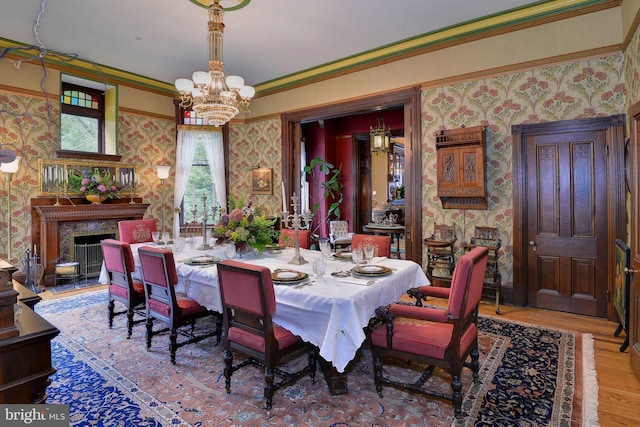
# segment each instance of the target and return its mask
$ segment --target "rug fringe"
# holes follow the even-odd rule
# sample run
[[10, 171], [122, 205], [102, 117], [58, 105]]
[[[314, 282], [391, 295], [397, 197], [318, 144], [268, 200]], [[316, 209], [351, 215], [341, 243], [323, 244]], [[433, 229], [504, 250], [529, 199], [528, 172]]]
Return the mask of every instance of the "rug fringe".
[[597, 372], [595, 367], [594, 344], [593, 334], [585, 333], [582, 340], [583, 370], [583, 398], [582, 413], [583, 426], [590, 427], [599, 427], [598, 408], [598, 393], [599, 389], [597, 377]]

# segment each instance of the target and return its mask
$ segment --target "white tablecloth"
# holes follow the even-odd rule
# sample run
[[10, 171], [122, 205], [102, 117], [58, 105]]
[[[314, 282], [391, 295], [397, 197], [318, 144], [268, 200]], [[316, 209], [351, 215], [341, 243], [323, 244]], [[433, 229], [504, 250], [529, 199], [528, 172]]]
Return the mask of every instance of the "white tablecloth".
[[[332, 363], [338, 372], [342, 372], [355, 355], [365, 338], [363, 329], [374, 314], [377, 307], [396, 301], [411, 287], [427, 284], [428, 280], [419, 265], [411, 260], [383, 259], [379, 264], [394, 269], [392, 274], [378, 279], [369, 285], [342, 282], [329, 273], [348, 270], [354, 266], [352, 262], [330, 259], [327, 263], [327, 273], [311, 285], [296, 289], [287, 285], [275, 285], [277, 307], [274, 316], [274, 321], [309, 342], [319, 347], [321, 356]], [[211, 310], [222, 312], [217, 267], [202, 267], [185, 265], [181, 262], [193, 256], [208, 254], [224, 259], [224, 248], [216, 247], [209, 251], [186, 251], [175, 254], [179, 279], [177, 289]], [[277, 268], [290, 268], [307, 273], [313, 277], [311, 263], [300, 265], [289, 264], [295, 253], [295, 249], [287, 249], [278, 254], [246, 254], [239, 260], [252, 264], [266, 266], [273, 270]], [[320, 252], [301, 249], [301, 255], [308, 261], [320, 256]], [[132, 245], [137, 267], [139, 262], [136, 251], [141, 245]], [[139, 266], [133, 276], [140, 278]]]

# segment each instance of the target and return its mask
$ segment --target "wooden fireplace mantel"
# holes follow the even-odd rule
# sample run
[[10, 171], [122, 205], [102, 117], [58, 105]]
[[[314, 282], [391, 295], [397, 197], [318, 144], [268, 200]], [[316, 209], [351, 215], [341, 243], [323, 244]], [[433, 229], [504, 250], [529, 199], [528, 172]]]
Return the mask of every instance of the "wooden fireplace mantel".
[[32, 230], [32, 248], [36, 246], [41, 264], [45, 267], [44, 284], [48, 286], [54, 283], [55, 266], [60, 260], [60, 227], [61, 223], [90, 222], [112, 220], [121, 220], [142, 219], [149, 205], [144, 203], [130, 204], [128, 200], [116, 201], [97, 205], [83, 204], [80, 200], [75, 205], [67, 204], [55, 206], [55, 199], [47, 198], [33, 198], [31, 202]]

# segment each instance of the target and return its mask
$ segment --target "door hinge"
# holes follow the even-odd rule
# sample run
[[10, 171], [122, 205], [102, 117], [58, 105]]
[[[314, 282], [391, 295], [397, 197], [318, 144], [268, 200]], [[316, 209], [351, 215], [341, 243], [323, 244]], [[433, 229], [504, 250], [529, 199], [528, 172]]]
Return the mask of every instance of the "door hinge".
[[610, 301], [610, 292], [607, 288], [606, 295], [606, 302], [609, 303]]
[[609, 156], [609, 146], [607, 145], [605, 145], [605, 155], [608, 156]]

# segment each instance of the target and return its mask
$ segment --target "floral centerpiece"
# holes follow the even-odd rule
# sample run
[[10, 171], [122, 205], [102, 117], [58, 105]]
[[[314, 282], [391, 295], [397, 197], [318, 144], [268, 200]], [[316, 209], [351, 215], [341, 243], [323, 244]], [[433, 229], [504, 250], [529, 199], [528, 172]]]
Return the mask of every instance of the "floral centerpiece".
[[223, 212], [220, 215], [220, 219], [215, 225], [213, 229], [213, 236], [220, 240], [232, 240], [236, 245], [236, 250], [240, 253], [247, 252], [251, 246], [261, 252], [265, 249], [266, 245], [272, 244], [277, 235], [274, 225], [276, 220], [270, 220], [262, 215], [258, 215], [250, 204], [244, 208], [233, 208], [228, 214]]
[[103, 200], [107, 198], [111, 199], [115, 197], [119, 198], [119, 192], [121, 189], [119, 183], [113, 179], [111, 173], [107, 170], [100, 172], [98, 168], [94, 168], [93, 172], [83, 171], [81, 176], [74, 174], [69, 175], [70, 188], [77, 190], [82, 193], [90, 200], [92, 196], [97, 196], [97, 198]]

